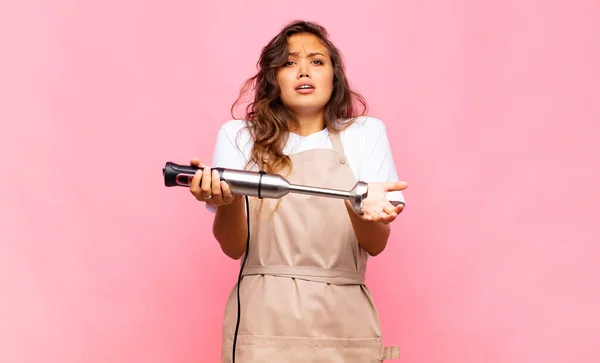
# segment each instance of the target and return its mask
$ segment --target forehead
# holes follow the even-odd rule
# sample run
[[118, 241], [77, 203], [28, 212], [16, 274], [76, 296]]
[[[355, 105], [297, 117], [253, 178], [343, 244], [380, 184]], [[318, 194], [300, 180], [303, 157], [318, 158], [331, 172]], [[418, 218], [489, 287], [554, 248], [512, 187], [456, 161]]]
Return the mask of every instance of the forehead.
[[326, 55], [329, 53], [326, 47], [316, 35], [308, 33], [298, 33], [288, 37], [288, 47], [290, 53], [313, 53], [317, 52]]

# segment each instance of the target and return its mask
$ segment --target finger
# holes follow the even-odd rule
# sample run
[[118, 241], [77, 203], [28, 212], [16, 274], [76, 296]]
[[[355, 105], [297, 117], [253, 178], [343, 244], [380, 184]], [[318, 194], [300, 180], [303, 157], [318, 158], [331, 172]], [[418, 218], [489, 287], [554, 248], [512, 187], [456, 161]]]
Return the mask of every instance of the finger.
[[227, 182], [223, 181], [221, 181], [221, 192], [223, 197], [223, 201], [228, 204], [232, 202], [234, 198], [234, 197], [231, 191]]
[[387, 213], [384, 212], [384, 209], [377, 205], [369, 205], [371, 206], [367, 206], [364, 210], [365, 212], [370, 218], [369, 220], [374, 222], [378, 222], [381, 220], [382, 216], [387, 216]]
[[209, 167], [205, 167], [202, 172], [202, 179], [200, 188], [201, 190], [200, 194], [203, 199], [205, 200], [211, 197], [211, 181], [212, 183], [211, 174], [211, 170]]
[[389, 224], [395, 220], [396, 218], [396, 216], [389, 215], [388, 217], [383, 220], [382, 221], [383, 224]]
[[197, 168], [200, 164], [201, 163], [199, 158], [198, 158], [195, 157], [190, 160], [190, 165], [192, 166], [196, 166]]
[[394, 221], [400, 213], [402, 213], [403, 210], [405, 205], [403, 204], [405, 203], [400, 203], [399, 205], [395, 207], [393, 212], [391, 213], [389, 213], [389, 217], [386, 220], [386, 224], [388, 224]]
[[190, 160], [190, 164], [191, 166], [200, 167], [205, 167], [205, 165], [201, 162], [199, 158], [198, 158], [195, 157]]
[[402, 213], [403, 209], [405, 208], [405, 204], [404, 203], [400, 203], [399, 205], [395, 207], [395, 213], [398, 214]]
[[383, 221], [385, 225], [390, 223], [397, 218], [397, 217], [401, 212], [403, 208], [403, 205], [400, 205], [396, 207], [391, 206], [387, 206], [384, 208], [385, 216], [382, 217], [382, 223]]
[[400, 191], [406, 189], [408, 185], [407, 182], [403, 181], [399, 181], [395, 182], [386, 184], [385, 189], [386, 192], [391, 191]]
[[385, 221], [391, 217], [391, 215], [384, 211], [383, 211], [379, 213], [380, 221]]
[[384, 212], [389, 215], [396, 213], [396, 209], [393, 205], [389, 204], [383, 208], [383, 210]]
[[200, 184], [202, 177], [202, 171], [198, 170], [194, 175], [190, 184], [190, 191], [197, 199], [200, 198]]
[[190, 165], [196, 167], [203, 168], [204, 166], [205, 165], [201, 162], [199, 158], [198, 158], [195, 157], [190, 160]]
[[216, 204], [221, 204], [222, 202], [221, 183], [218, 171], [214, 170], [212, 170], [212, 186], [211, 190], [213, 202]]

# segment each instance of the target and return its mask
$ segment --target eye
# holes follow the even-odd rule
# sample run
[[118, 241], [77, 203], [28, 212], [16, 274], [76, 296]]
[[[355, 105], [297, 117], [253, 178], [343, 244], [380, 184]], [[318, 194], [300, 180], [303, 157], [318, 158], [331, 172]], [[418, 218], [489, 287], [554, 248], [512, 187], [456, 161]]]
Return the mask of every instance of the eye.
[[314, 60], [313, 62], [319, 65], [323, 65], [324, 63], [320, 60]]
[[285, 66], [289, 66], [293, 65], [294, 62], [292, 61], [286, 61], [288, 62], [284, 63]]

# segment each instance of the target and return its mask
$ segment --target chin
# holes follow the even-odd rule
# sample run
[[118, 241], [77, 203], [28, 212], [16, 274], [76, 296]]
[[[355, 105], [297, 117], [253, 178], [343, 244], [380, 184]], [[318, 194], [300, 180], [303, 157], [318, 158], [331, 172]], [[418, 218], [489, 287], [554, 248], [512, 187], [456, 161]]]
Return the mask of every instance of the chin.
[[319, 111], [324, 109], [327, 103], [327, 102], [318, 101], [314, 100], [305, 99], [303, 100], [294, 100], [294, 102], [284, 103], [291, 111], [303, 113]]

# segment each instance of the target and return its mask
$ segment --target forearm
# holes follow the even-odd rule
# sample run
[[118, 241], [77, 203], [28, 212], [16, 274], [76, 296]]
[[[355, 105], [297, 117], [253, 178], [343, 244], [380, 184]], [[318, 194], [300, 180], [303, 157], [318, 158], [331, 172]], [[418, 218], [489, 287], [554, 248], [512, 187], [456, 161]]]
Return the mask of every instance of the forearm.
[[223, 252], [231, 258], [238, 259], [242, 256], [246, 249], [246, 243], [248, 230], [247, 225], [245, 207], [245, 199], [237, 197], [231, 204], [216, 207], [217, 208], [213, 224], [213, 234], [217, 240]]
[[346, 205], [355, 234], [359, 243], [362, 247], [369, 255], [374, 256], [380, 254], [385, 249], [390, 233], [390, 225], [382, 223], [362, 220], [351, 208]]

